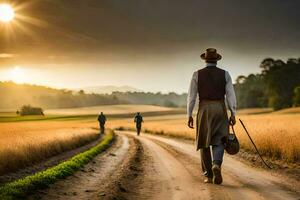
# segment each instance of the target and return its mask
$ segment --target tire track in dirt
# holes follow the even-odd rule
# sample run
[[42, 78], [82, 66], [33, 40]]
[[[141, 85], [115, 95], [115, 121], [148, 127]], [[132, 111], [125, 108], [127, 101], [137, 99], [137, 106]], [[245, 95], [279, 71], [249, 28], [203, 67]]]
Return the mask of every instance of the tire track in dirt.
[[96, 157], [92, 162], [88, 164], [80, 171], [67, 179], [59, 181], [46, 190], [41, 191], [30, 199], [97, 199], [118, 199], [123, 200], [128, 199], [154, 199], [173, 200], [182, 199], [186, 200], [201, 199], [223, 200], [234, 199], [252, 200], [255, 199], [273, 199], [277, 200], [288, 199], [299, 199], [299, 194], [286, 189], [281, 186], [282, 181], [277, 178], [270, 175], [270, 173], [250, 167], [230, 157], [226, 156], [224, 161], [223, 172], [224, 181], [223, 185], [203, 184], [204, 178], [201, 173], [200, 156], [192, 144], [179, 140], [145, 134], [137, 137], [134, 132], [122, 131], [117, 131], [118, 135], [115, 143], [110, 149]]
[[209, 194], [208, 200], [209, 199], [217, 199], [215, 200], [224, 199], [250, 199], [248, 200], [257, 199], [261, 199], [261, 198], [251, 192], [247, 191], [238, 194], [235, 192], [224, 190], [221, 188], [225, 185], [219, 185], [205, 184], [203, 183], [204, 179], [203, 175], [202, 175], [200, 159], [200, 154], [198, 159], [194, 157], [192, 157], [178, 150], [172, 146], [160, 141], [155, 140], [151, 140], [163, 148], [171, 154], [178, 160], [183, 164], [189, 173], [194, 179], [199, 180], [197, 184], [202, 185], [204, 185], [207, 190]]
[[101, 154], [97, 156], [89, 163], [82, 169], [71, 176], [65, 179], [60, 180], [52, 185], [50, 185], [48, 189], [38, 191], [38, 192], [28, 198], [29, 199], [45, 199], [49, 200], [54, 199], [74, 199], [78, 200], [83, 199], [85, 200], [90, 199], [96, 199], [98, 194], [100, 194], [111, 180], [111, 178], [116, 170], [124, 161], [129, 154], [128, 153], [130, 146], [130, 140], [125, 136], [117, 136], [114, 144], [108, 150]]
[[[273, 199], [277, 200], [286, 199], [295, 199], [299, 200], [299, 191], [291, 191], [284, 187], [286, 180], [276, 177], [270, 172], [260, 169], [253, 168], [244, 164], [229, 156], [225, 156], [223, 171], [224, 183], [220, 185], [204, 184], [200, 166], [200, 155], [195, 150], [194, 146], [179, 140], [156, 136], [146, 134], [142, 134], [141, 141], [145, 143], [154, 143], [175, 158], [165, 162], [168, 160], [167, 156], [161, 156], [165, 154], [160, 151], [160, 155], [155, 155], [165, 160], [162, 164], [172, 166], [172, 169], [170, 166], [171, 173], [175, 173], [176, 170], [172, 164], [178, 162], [185, 168], [189, 176], [193, 177], [197, 181], [192, 183], [204, 188], [202, 195], [208, 193], [208, 196], [204, 199], [250, 199], [248, 200], [257, 199]], [[184, 198], [177, 198], [173, 195], [171, 199], [195, 199], [190, 193], [188, 189], [184, 191], [188, 197]], [[182, 174], [176, 174], [179, 176], [187, 176], [184, 170]], [[172, 183], [174, 185], [178, 184], [178, 180], [174, 179]], [[158, 149], [159, 148], [152, 144], [154, 148]], [[134, 133], [126, 132], [126, 134], [132, 134]], [[192, 185], [189, 187], [196, 187]]]
[[98, 199], [121, 199], [119, 200], [126, 199], [140, 199], [149, 198], [148, 194], [143, 194], [143, 198], [140, 191], [142, 191], [142, 187], [148, 178], [144, 176], [146, 169], [146, 160], [148, 160], [144, 153], [144, 149], [140, 141], [130, 136], [131, 140], [131, 147], [128, 152], [129, 155], [114, 173], [110, 178], [110, 182], [98, 196], [101, 197]]
[[[166, 200], [173, 199], [171, 200], [184, 199], [195, 199], [199, 200], [204, 199], [210, 199], [209, 195], [208, 190], [203, 184], [201, 184], [203, 180], [196, 177], [191, 174], [187, 168], [186, 163], [180, 162], [176, 156], [171, 153], [155, 142], [143, 136], [136, 136], [137, 139], [141, 141], [148, 155], [151, 159], [153, 164], [153, 169], [146, 172], [147, 176], [151, 176], [152, 180], [155, 180], [157, 188], [154, 190], [148, 187], [144, 187], [144, 193], [153, 193], [146, 199], [162, 199]], [[129, 132], [118, 132], [121, 134], [132, 134]], [[138, 199], [143, 198], [141, 195]]]
[[56, 199], [74, 199], [78, 200], [99, 199], [151, 199], [153, 194], [158, 190], [157, 184], [157, 180], [152, 179], [151, 176], [147, 176], [145, 172], [153, 170], [151, 158], [145, 154], [143, 145], [136, 139], [132, 136], [120, 135], [116, 137], [116, 141], [114, 145], [104, 153], [97, 156], [92, 162], [88, 164], [80, 171], [71, 176], [52, 185], [47, 190], [42, 190], [28, 198], [31, 199], [45, 199], [49, 200]]
[[124, 160], [109, 178], [108, 183], [100, 193], [93, 197], [93, 199], [112, 200], [126, 200], [137, 199], [141, 200], [148, 199], [154, 199], [155, 194], [160, 191], [160, 179], [153, 175], [153, 173], [156, 174], [153, 159], [150, 155], [148, 149], [144, 147], [142, 143], [136, 138], [131, 135], [128, 135], [130, 140], [130, 147], [128, 152], [128, 156]]
[[[120, 134], [117, 139], [115, 144], [105, 153], [96, 157], [92, 162], [87, 165], [80, 171], [71, 176], [52, 185], [48, 189], [39, 191], [38, 193], [28, 198], [30, 199], [107, 199], [191, 199], [207, 199], [205, 193], [205, 189], [200, 187], [197, 180], [190, 176], [183, 165], [179, 162], [169, 153], [153, 142], [140, 137], [129, 135]], [[190, 198], [185, 195], [188, 190]], [[166, 165], [164, 158], [170, 165]], [[198, 191], [195, 196], [194, 191]]]

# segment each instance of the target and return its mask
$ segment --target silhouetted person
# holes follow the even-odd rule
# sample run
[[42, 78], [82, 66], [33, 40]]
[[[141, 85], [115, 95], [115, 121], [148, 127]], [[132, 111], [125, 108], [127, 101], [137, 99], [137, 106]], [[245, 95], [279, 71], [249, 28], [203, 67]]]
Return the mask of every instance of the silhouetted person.
[[134, 118], [134, 122], [136, 123], [137, 135], [140, 135], [141, 128], [142, 126], [143, 118], [140, 114], [139, 111]]
[[[194, 72], [190, 85], [187, 101], [188, 125], [190, 128], [194, 128], [193, 123], [194, 121], [192, 115], [193, 109], [195, 105], [197, 94], [199, 98], [199, 105], [196, 123], [196, 140], [197, 150], [200, 150], [202, 165], [202, 169], [206, 177], [205, 182], [208, 183], [222, 184], [221, 166], [223, 159], [225, 145], [229, 132], [229, 124], [233, 126], [236, 122], [235, 118], [236, 108], [236, 98], [231, 78], [228, 72], [217, 67], [217, 61], [223, 57], [218, 54], [216, 49], [210, 48], [200, 56], [206, 63], [206, 67]], [[228, 121], [227, 112], [225, 105], [225, 96], [231, 115]], [[212, 146], [212, 151], [213, 159], [211, 158], [210, 146]]]
[[103, 134], [105, 129], [105, 127], [106, 117], [103, 113], [102, 111], [101, 113], [98, 117], [98, 120], [100, 128], [100, 133]]

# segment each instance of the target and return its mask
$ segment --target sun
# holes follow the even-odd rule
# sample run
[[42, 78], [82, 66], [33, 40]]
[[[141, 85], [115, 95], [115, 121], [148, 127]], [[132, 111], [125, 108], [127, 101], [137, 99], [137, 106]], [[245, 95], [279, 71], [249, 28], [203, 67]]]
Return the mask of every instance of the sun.
[[[10, 3], [3, 3], [3, 0], [0, 0], [0, 37], [4, 36], [5, 40], [9, 41], [14, 40], [14, 42], [17, 38], [17, 34], [18, 32], [22, 32], [24, 34], [33, 38], [35, 38], [36, 33], [33, 30], [31, 25], [41, 28], [57, 27], [48, 23], [48, 22], [40, 19], [35, 16], [27, 15], [25, 10], [26, 10], [34, 5], [34, 3], [32, 2], [36, 2], [38, 1], [10, 1]], [[30, 24], [30, 26], [27, 25]]]
[[15, 66], [10, 72], [10, 78], [13, 82], [18, 83], [24, 83], [25, 79], [25, 75], [24, 70], [20, 67], [19, 66]]
[[6, 23], [7, 23], [13, 20], [15, 15], [14, 9], [8, 4], [0, 4], [0, 21]]

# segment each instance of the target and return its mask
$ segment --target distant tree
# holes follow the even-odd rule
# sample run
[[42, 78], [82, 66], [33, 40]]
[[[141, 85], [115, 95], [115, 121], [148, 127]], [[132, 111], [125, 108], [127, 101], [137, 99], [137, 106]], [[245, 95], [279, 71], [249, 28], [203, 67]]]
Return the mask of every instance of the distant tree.
[[266, 107], [267, 105], [267, 99], [265, 93], [265, 86], [262, 75], [257, 74], [251, 74], [247, 77], [243, 76], [239, 76], [236, 81], [235, 87], [237, 99], [238, 104], [239, 108], [260, 107]]
[[235, 88], [236, 90], [238, 105], [240, 108], [253, 107], [271, 107], [276, 110], [293, 106], [295, 103], [295, 97], [297, 100], [297, 94], [293, 94], [299, 90], [294, 91], [296, 87], [300, 85], [300, 59], [291, 58], [286, 61], [286, 63], [280, 59], [276, 60], [272, 58], [266, 58], [261, 62], [260, 67], [262, 70], [261, 74], [251, 74], [247, 77], [243, 76], [239, 76], [236, 80]]
[[236, 80], [237, 84], [242, 84], [246, 79], [246, 77], [242, 75], [238, 76]]
[[294, 95], [293, 102], [294, 106], [300, 106], [300, 86], [299, 86], [295, 88], [294, 91]]
[[268, 98], [268, 105], [276, 110], [293, 106], [293, 96], [295, 87], [300, 86], [300, 66], [299, 59], [288, 59], [286, 64], [282, 60], [266, 59], [261, 63], [261, 67], [263, 70], [263, 75], [264, 81], [266, 85], [266, 90]]
[[29, 105], [24, 105], [20, 110], [19, 114], [22, 116], [29, 115], [44, 115], [43, 109], [38, 107], [33, 107]]
[[275, 64], [275, 60], [272, 58], [267, 58], [263, 60], [260, 65], [260, 68], [262, 68], [262, 74], [264, 74], [272, 68]]
[[291, 58], [287, 60], [287, 64], [299, 64], [299, 59], [293, 58]]
[[85, 94], [84, 90], [81, 90], [77, 93], [80, 95], [84, 95]]
[[164, 105], [164, 106], [169, 107], [178, 107], [175, 103], [169, 100], [165, 100]]

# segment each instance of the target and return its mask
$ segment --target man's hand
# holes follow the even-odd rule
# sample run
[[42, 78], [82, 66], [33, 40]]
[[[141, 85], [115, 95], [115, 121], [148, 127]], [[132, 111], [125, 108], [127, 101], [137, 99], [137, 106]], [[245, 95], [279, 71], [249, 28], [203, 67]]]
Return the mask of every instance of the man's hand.
[[236, 124], [236, 120], [234, 115], [231, 115], [229, 119], [229, 124], [233, 126], [234, 125]]
[[188, 127], [192, 129], [194, 129], [193, 124], [194, 122], [193, 117], [190, 116], [188, 120]]

